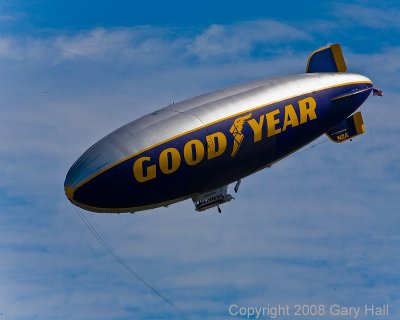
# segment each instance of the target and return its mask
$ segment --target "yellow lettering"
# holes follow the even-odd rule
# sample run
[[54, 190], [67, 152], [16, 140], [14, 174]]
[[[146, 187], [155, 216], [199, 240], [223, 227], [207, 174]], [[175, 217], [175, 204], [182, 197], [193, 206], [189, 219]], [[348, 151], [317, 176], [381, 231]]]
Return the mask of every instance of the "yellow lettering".
[[133, 171], [135, 179], [139, 182], [144, 182], [155, 178], [156, 176], [156, 165], [152, 165], [148, 166], [145, 174], [144, 162], [148, 162], [151, 161], [151, 157], [141, 157], [136, 160], [133, 166]]
[[180, 154], [178, 150], [174, 148], [168, 148], [164, 150], [160, 154], [159, 158], [159, 162], [160, 170], [165, 174], [170, 174], [176, 171], [179, 167], [181, 163], [181, 158]]
[[206, 139], [208, 147], [208, 159], [211, 159], [220, 156], [225, 151], [227, 144], [227, 140], [225, 135], [221, 132], [216, 132], [216, 133], [206, 136]]
[[282, 131], [285, 131], [288, 126], [290, 126], [295, 127], [299, 125], [299, 121], [296, 113], [292, 104], [290, 104], [286, 106], [285, 107], [284, 123], [283, 126]]
[[279, 122], [279, 119], [277, 119], [274, 117], [280, 113], [279, 109], [276, 109], [276, 110], [269, 112], [266, 114], [267, 126], [268, 128], [267, 133], [268, 131], [267, 136], [270, 137], [277, 134], [281, 132], [281, 128], [277, 129], [276, 126]]
[[262, 115], [261, 114], [260, 119], [258, 123], [255, 119], [252, 119], [248, 120], [248, 123], [252, 129], [254, 134], [254, 142], [260, 141], [262, 138], [262, 130], [264, 119], [264, 115]]
[[300, 112], [300, 124], [306, 123], [309, 120], [313, 120], [317, 118], [315, 108], [316, 110], [316, 103], [315, 99], [311, 97], [306, 98], [298, 101]]
[[202, 142], [198, 140], [190, 140], [185, 144], [184, 149], [184, 158], [187, 164], [192, 166], [197, 164], [201, 162], [204, 157], [205, 151], [205, 150], [204, 146]]

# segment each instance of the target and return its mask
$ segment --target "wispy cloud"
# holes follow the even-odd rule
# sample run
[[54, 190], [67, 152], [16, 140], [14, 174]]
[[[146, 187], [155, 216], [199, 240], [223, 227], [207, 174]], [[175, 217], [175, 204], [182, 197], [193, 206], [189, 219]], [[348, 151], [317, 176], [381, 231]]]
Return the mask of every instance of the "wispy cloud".
[[101, 28], [97, 28], [72, 34], [63, 33], [53, 34], [51, 33], [46, 36], [39, 37], [25, 36], [3, 36], [0, 40], [0, 58], [22, 60], [28, 63], [37, 63], [46, 61], [47, 63], [52, 65], [61, 63], [65, 61], [107, 61], [117, 63], [121, 60], [124, 63], [130, 63], [134, 65], [141, 65], [149, 63], [158, 63], [157, 59], [162, 59], [170, 56], [172, 50], [176, 50], [175, 42], [181, 39], [172, 39], [168, 34], [168, 30], [143, 26], [145, 27], [125, 28], [115, 28], [109, 29]]
[[255, 21], [242, 22], [234, 25], [212, 25], [201, 34], [194, 39], [193, 43], [189, 44], [189, 51], [198, 57], [203, 60], [212, 59], [228, 59], [239, 56], [248, 56], [257, 45], [273, 45], [277, 43], [287, 43], [302, 40], [310, 41], [313, 38], [308, 34], [298, 29], [283, 23], [272, 20], [259, 20]]
[[46, 60], [51, 63], [60, 63], [64, 61], [87, 60], [113, 61], [117, 63], [121, 61], [135, 65], [154, 64], [161, 61], [172, 62], [195, 57], [201, 60], [216, 61], [231, 59], [247, 59], [257, 47], [263, 46], [264, 50], [275, 47], [279, 44], [288, 44], [294, 41], [312, 41], [312, 36], [290, 25], [272, 20], [258, 20], [239, 23], [234, 25], [212, 25], [198, 34], [190, 35], [184, 33], [178, 34], [167, 29], [157, 28], [148, 26], [125, 28], [98, 28], [73, 34], [50, 35], [41, 38], [4, 36], [0, 41], [0, 57], [4, 58], [26, 60]]
[[117, 61], [121, 59], [125, 62], [131, 61], [132, 64], [146, 64], [150, 62], [157, 63], [157, 59], [162, 59], [170, 56], [171, 52], [177, 50], [175, 42], [184, 40], [171, 37], [167, 29], [156, 28], [143, 26], [144, 27], [126, 28], [119, 28], [109, 29], [99, 28], [82, 33], [70, 36], [59, 36], [54, 39], [54, 48], [58, 54], [60, 61], [77, 59], [81, 58], [92, 59], [111, 60]]
[[59, 50], [62, 59], [67, 59], [79, 57], [94, 58], [103, 55], [111, 54], [111, 51], [118, 51], [122, 48], [126, 48], [127, 44], [129, 44], [132, 37], [131, 33], [124, 30], [112, 31], [106, 30], [103, 28], [99, 28], [88, 32], [70, 37], [66, 36], [61, 36], [56, 38], [54, 44], [56, 49]]
[[340, 19], [345, 19], [350, 22], [355, 23], [359, 26], [363, 26], [368, 27], [374, 29], [398, 29], [400, 26], [400, 10], [392, 6], [378, 5], [374, 7], [367, 7], [362, 5], [354, 4], [347, 4], [345, 5], [341, 4], [335, 6], [335, 15]]

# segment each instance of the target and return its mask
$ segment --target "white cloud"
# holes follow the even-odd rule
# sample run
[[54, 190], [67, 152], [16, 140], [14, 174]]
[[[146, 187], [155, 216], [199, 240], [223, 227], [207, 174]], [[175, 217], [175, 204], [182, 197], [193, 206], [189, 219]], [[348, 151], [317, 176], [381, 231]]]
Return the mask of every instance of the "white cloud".
[[262, 45], [264, 50], [276, 51], [281, 49], [271, 49], [279, 44], [289, 44], [294, 41], [311, 41], [312, 37], [303, 31], [283, 23], [271, 20], [258, 20], [229, 25], [213, 25], [203, 31], [199, 35], [190, 36], [184, 33], [175, 34], [170, 30], [148, 26], [125, 28], [114, 28], [110, 29], [98, 28], [73, 34], [50, 35], [41, 38], [25, 37], [4, 37], [0, 39], [0, 58], [19, 59], [26, 62], [54, 64], [77, 60], [110, 62], [134, 65], [142, 65], [162, 63], [173, 63], [195, 57], [201, 60], [216, 61], [234, 59], [247, 59], [258, 46]]
[[374, 29], [398, 29], [400, 26], [400, 10], [392, 7], [394, 6], [388, 7], [383, 5], [381, 6], [377, 4], [375, 7], [367, 7], [363, 5], [349, 4], [344, 5], [339, 5], [335, 6], [335, 15], [340, 19], [345, 19], [354, 23], [357, 23], [358, 26], [365, 26]]
[[122, 58], [127, 63], [130, 59], [133, 63], [140, 64], [145, 63], [148, 58], [164, 56], [171, 52], [171, 47], [174, 47], [174, 40], [168, 39], [168, 34], [166, 30], [149, 27], [138, 27], [136, 28], [119, 28], [111, 29], [97, 28], [80, 34], [69, 36], [59, 36], [54, 39], [54, 48], [59, 54], [60, 61], [77, 59], [81, 58], [92, 59], [99, 59], [107, 61], [117, 61]]
[[106, 54], [112, 49], [119, 50], [122, 46], [126, 46], [130, 39], [129, 34], [123, 31], [113, 32], [107, 31], [103, 28], [97, 28], [85, 34], [81, 34], [72, 37], [62, 36], [55, 39], [55, 46], [60, 52], [62, 58], [67, 59], [77, 57], [86, 57], [88, 58]]
[[175, 52], [180, 41], [184, 41], [184, 39], [172, 39], [168, 31], [169, 30], [144, 26], [133, 28], [114, 28], [110, 29], [98, 28], [73, 34], [56, 34], [50, 33], [43, 37], [21, 36], [14, 37], [10, 36], [3, 36], [0, 40], [0, 58], [7, 59], [18, 60], [27, 64], [32, 64], [36, 65], [40, 63], [48, 65], [56, 65], [68, 61], [79, 61], [94, 62], [98, 61], [119, 64], [126, 64], [142, 66], [150, 63], [155, 64], [166, 58], [170, 58]]
[[304, 40], [309, 41], [312, 39], [310, 35], [300, 30], [283, 23], [271, 20], [259, 20], [255, 21], [244, 22], [233, 25], [212, 25], [201, 34], [194, 39], [193, 43], [189, 43], [189, 51], [198, 57], [203, 60], [214, 59], [230, 59], [233, 57], [248, 56], [255, 47], [260, 44], [271, 45], [278, 43], [287, 43], [293, 41]]

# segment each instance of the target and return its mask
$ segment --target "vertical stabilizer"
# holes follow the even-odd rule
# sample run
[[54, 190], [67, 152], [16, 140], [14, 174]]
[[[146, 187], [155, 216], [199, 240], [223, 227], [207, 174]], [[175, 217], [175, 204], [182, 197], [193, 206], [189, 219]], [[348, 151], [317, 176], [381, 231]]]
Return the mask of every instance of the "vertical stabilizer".
[[306, 72], [309, 73], [332, 72], [346, 72], [347, 70], [346, 64], [343, 56], [341, 48], [339, 44], [332, 44], [332, 45], [318, 49], [311, 54], [308, 60]]

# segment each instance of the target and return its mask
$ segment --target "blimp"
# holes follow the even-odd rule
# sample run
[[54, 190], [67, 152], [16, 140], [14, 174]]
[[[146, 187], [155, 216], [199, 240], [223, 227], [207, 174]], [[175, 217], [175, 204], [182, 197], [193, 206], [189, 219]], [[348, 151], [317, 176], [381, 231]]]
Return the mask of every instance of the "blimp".
[[333, 44], [314, 51], [309, 57], [305, 73], [257, 80], [205, 94], [162, 108], [120, 127], [97, 142], [79, 157], [69, 170], [64, 183], [65, 194], [73, 204], [86, 210], [102, 213], [132, 213], [170, 205], [188, 199], [193, 201], [195, 210], [200, 212], [216, 207], [221, 213], [221, 205], [235, 198], [227, 191], [230, 184], [237, 193], [242, 179], [261, 170], [268, 168], [325, 134], [335, 143], [342, 143], [365, 132], [361, 111], [357, 111], [370, 94], [382, 95], [382, 91], [374, 88], [372, 81], [364, 75], [348, 72], [340, 45]]

